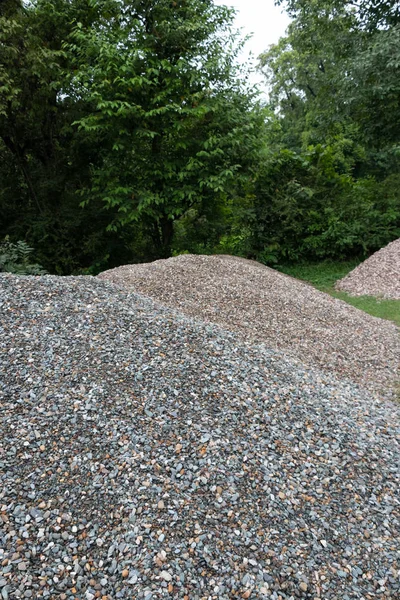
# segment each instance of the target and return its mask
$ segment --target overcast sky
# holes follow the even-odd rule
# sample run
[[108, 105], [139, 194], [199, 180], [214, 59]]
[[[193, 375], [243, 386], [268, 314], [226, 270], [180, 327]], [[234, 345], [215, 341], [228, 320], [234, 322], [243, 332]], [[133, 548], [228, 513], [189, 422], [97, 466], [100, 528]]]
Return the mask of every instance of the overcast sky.
[[[232, 6], [237, 10], [236, 27], [243, 29], [243, 34], [253, 33], [253, 37], [247, 44], [243, 60], [247, 60], [250, 52], [256, 57], [261, 53], [268, 48], [269, 45], [277, 42], [281, 36], [285, 35], [285, 29], [289, 23], [289, 19], [281, 7], [276, 7], [273, 0], [214, 0], [216, 4]], [[258, 82], [262, 81], [259, 76], [254, 79]]]

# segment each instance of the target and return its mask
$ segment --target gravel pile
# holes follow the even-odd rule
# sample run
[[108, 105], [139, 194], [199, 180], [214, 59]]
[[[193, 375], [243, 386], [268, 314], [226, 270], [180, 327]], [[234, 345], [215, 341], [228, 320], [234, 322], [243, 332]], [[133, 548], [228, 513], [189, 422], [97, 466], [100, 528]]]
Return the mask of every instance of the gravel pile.
[[365, 295], [381, 297], [388, 299], [400, 299], [400, 239], [392, 242], [374, 254], [354, 269], [345, 277], [336, 283], [336, 289], [346, 292], [353, 296], [361, 296]]
[[333, 376], [299, 366], [279, 353], [248, 343], [216, 326], [193, 321], [150, 300], [94, 278], [19, 277], [0, 275], [0, 520], [0, 597], [4, 600], [47, 598], [51, 600], [182, 599], [188, 600], [281, 599], [367, 600], [400, 598], [399, 405], [376, 400], [353, 384], [339, 383]]
[[282, 351], [303, 363], [316, 366], [329, 372], [334, 371], [341, 377], [347, 377], [368, 387], [388, 387], [397, 379], [400, 353], [400, 341], [399, 330], [394, 324], [372, 317], [345, 303], [319, 291], [307, 284], [251, 261], [228, 256], [205, 256], [184, 255], [147, 264], [124, 266], [102, 273], [99, 277], [149, 296], [192, 317], [219, 324], [223, 327], [239, 333], [248, 340], [265, 343], [270, 348]]

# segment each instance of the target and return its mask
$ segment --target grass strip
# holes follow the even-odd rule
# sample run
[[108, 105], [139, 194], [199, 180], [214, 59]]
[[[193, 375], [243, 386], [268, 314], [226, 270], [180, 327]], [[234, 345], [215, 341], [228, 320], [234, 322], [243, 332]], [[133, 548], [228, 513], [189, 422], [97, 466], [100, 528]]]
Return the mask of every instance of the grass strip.
[[311, 284], [316, 288], [357, 308], [373, 316], [388, 320], [393, 322], [400, 327], [400, 300], [389, 300], [368, 296], [355, 297], [343, 292], [339, 292], [334, 289], [334, 285], [337, 280], [342, 278], [359, 264], [360, 261], [354, 260], [352, 261], [339, 262], [327, 261], [316, 263], [306, 263], [282, 266], [276, 267], [279, 271], [301, 280], [305, 281]]

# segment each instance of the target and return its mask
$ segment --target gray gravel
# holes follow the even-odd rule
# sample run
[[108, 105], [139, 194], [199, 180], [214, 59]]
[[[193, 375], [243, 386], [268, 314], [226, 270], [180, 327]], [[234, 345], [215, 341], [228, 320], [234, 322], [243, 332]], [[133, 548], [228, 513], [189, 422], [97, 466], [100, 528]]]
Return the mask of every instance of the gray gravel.
[[371, 316], [304, 283], [255, 262], [230, 256], [205, 256], [183, 255], [170, 259], [156, 261], [148, 264], [128, 265], [104, 272], [99, 277], [151, 297], [190, 316], [218, 324], [243, 336], [248, 340], [265, 343], [268, 347], [282, 351], [301, 362], [351, 379], [371, 389], [387, 390], [399, 379], [400, 343], [399, 328], [392, 323]]
[[1, 275], [0, 280], [0, 424], [0, 599], [35, 598], [93, 600], [181, 598], [195, 600], [244, 598], [282, 600], [302, 598], [332, 600], [400, 599], [399, 406], [372, 398], [354, 384], [339, 382], [331, 375], [303, 367], [279, 353], [248, 343], [216, 326], [193, 321], [146, 298], [122, 290], [94, 278], [32, 278]]
[[345, 277], [337, 282], [335, 286], [338, 290], [346, 292], [353, 296], [361, 296], [366, 295], [380, 297], [387, 299], [400, 299], [400, 239], [392, 242], [374, 254], [354, 269]]

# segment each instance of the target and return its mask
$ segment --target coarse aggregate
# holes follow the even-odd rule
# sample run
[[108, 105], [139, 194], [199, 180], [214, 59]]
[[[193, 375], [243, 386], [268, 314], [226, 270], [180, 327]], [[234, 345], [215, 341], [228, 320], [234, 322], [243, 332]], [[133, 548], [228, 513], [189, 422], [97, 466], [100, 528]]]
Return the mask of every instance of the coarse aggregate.
[[102, 273], [99, 277], [148, 296], [189, 316], [221, 325], [250, 341], [264, 343], [270, 348], [281, 351], [302, 363], [348, 378], [369, 388], [390, 395], [399, 381], [400, 349], [400, 330], [395, 324], [369, 315], [302, 282], [256, 262], [226, 255], [183, 255], [172, 258], [143, 264], [121, 266]]
[[374, 397], [353, 383], [299, 363], [277, 351], [251, 343], [219, 327], [188, 318], [145, 297], [91, 277], [21, 277], [0, 274], [0, 599], [45, 598], [52, 600], [181, 599], [187, 600], [278, 599], [368, 600], [400, 598], [399, 405]]
[[347, 292], [351, 296], [371, 296], [380, 297], [386, 299], [400, 299], [400, 239], [397, 239], [375, 253], [354, 269], [342, 279], [335, 283], [336, 290]]

